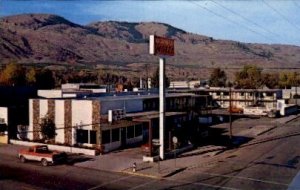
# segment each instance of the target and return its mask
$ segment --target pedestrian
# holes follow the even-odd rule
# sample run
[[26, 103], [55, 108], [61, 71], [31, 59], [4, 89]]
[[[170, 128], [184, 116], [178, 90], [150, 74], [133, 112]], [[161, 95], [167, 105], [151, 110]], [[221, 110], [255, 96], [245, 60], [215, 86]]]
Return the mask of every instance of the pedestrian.
[[136, 172], [136, 163], [134, 162], [132, 166], [132, 171], [135, 172]]

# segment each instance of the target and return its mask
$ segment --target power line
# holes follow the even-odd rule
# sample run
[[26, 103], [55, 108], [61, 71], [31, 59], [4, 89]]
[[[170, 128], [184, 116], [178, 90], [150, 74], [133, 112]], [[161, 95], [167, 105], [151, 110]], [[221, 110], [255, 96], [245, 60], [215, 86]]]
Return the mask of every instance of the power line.
[[219, 17], [225, 20], [234, 24], [234, 25], [238, 25], [241, 26], [247, 30], [253, 32], [251, 33], [255, 33], [255, 34], [263, 37], [271, 41], [272, 41], [274, 40], [269, 37], [254, 30], [246, 26], [241, 24], [238, 22], [236, 22], [236, 21], [223, 16], [223, 15], [220, 14], [215, 12], [208, 8], [199, 4], [192, 0], [190, 0], [186, 1], [192, 3], [201, 8], [209, 12], [214, 15]]
[[277, 14], [284, 20], [292, 26], [296, 28], [296, 29], [300, 31], [300, 27], [299, 27], [293, 23], [286, 17], [276, 9], [269, 4], [264, 0], [262, 0], [263, 3]]
[[278, 34], [273, 32], [268, 29], [267, 29], [253, 21], [242, 15], [237, 12], [234, 11], [225, 6], [218, 2], [214, 0], [209, 0], [212, 2], [216, 4], [226, 10], [237, 16], [238, 16], [248, 22], [252, 24], [265, 31], [266, 32], [270, 33], [278, 37], [282, 38], [283, 37]]

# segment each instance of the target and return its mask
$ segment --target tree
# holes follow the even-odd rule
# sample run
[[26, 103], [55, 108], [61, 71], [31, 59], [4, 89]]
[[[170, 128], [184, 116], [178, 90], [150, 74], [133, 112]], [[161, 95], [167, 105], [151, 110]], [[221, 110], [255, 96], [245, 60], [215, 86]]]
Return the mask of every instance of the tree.
[[236, 73], [235, 78], [235, 83], [236, 83], [238, 88], [250, 89], [254, 89], [258, 88], [262, 86], [262, 73], [261, 75], [262, 70], [256, 66], [254, 65], [245, 65], [241, 71]]
[[39, 89], [51, 89], [55, 87], [55, 79], [54, 79], [52, 71], [48, 69], [44, 69], [42, 70], [37, 74], [36, 79], [36, 84]]
[[300, 83], [300, 76], [298, 76], [298, 73], [294, 72], [282, 72], [284, 73], [280, 73], [279, 78], [279, 87], [282, 88], [289, 88], [293, 86], [298, 86]]
[[33, 67], [31, 68], [28, 70], [27, 69], [26, 76], [26, 83], [30, 85], [35, 85], [36, 81], [36, 71]]
[[214, 68], [212, 72], [211, 73], [209, 81], [210, 86], [219, 87], [225, 86], [227, 79], [226, 73], [222, 70], [219, 68]]
[[50, 118], [48, 114], [46, 116], [41, 119], [41, 125], [40, 123], [41, 128], [41, 132], [44, 139], [49, 140], [54, 138], [56, 134], [56, 129], [55, 124], [53, 120], [53, 119]]
[[[151, 78], [151, 86], [155, 88], [159, 88], [159, 67], [158, 67], [155, 72], [154, 72], [152, 77]], [[170, 86], [170, 81], [168, 77], [166, 75], [165, 78], [165, 86], [168, 87]]]
[[0, 79], [0, 83], [3, 85], [14, 86], [24, 85], [25, 81], [25, 73], [22, 67], [22, 66], [12, 62], [13, 63], [7, 64], [5, 68], [1, 73]]
[[262, 84], [271, 89], [278, 88], [279, 86], [279, 75], [276, 73], [266, 73], [262, 74]]

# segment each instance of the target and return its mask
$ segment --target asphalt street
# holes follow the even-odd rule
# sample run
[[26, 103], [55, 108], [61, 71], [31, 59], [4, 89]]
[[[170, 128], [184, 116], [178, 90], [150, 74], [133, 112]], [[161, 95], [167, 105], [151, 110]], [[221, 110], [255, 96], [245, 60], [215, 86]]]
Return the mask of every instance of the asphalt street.
[[161, 179], [151, 178], [115, 172], [110, 172], [84, 168], [70, 165], [61, 165], [46, 167], [40, 166], [40, 163], [20, 163], [16, 156], [1, 153], [0, 158], [0, 189], [79, 189], [300, 189], [297, 183], [290, 184], [298, 173], [300, 168], [300, 150], [298, 146], [300, 143], [300, 119], [296, 119], [289, 123], [262, 134], [253, 140], [242, 145], [238, 148], [232, 149], [212, 157], [209, 161], [203, 162], [200, 155], [194, 159], [200, 159], [198, 163], [185, 168], [180, 172], [166, 178]]

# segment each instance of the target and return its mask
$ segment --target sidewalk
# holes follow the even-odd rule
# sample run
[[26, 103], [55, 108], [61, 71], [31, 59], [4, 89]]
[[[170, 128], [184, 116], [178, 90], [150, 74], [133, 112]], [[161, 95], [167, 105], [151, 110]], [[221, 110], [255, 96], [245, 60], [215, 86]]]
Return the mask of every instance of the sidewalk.
[[[192, 151], [187, 152], [179, 155], [176, 159], [173, 158], [153, 163], [151, 162], [142, 162], [143, 153], [140, 147], [136, 148], [129, 149], [98, 156], [93, 157], [89, 160], [84, 162], [79, 162], [73, 165], [80, 167], [83, 167], [93, 169], [107, 171], [118, 172], [146, 177], [153, 178], [161, 178], [171, 176], [188, 168], [197, 165], [204, 160], [207, 161], [217, 154], [218, 152], [223, 151], [225, 147], [219, 146], [211, 145], [200, 147]], [[133, 172], [133, 163], [136, 163], [136, 172]]]
[[127, 168], [121, 171], [121, 172], [133, 175], [154, 178], [158, 179], [172, 176], [185, 170], [199, 165], [200, 162], [203, 167], [211, 166], [210, 162], [212, 157], [214, 157], [218, 153], [224, 150], [225, 147], [217, 146], [204, 146], [195, 150], [179, 155], [179, 157], [156, 162], [154, 163], [148, 162], [138, 163], [136, 168], [136, 172], [134, 172], [132, 167]]
[[143, 162], [142, 159], [141, 149], [139, 148], [130, 148], [132, 149], [128, 149], [112, 152], [107, 154], [96, 156], [90, 156], [91, 160], [74, 164], [76, 166], [81, 167], [92, 168], [94, 169], [108, 171], [119, 172], [127, 168], [131, 167], [133, 163], [135, 163], [139, 164]]

